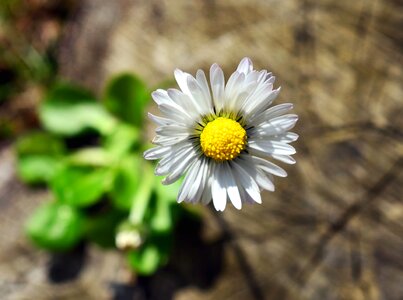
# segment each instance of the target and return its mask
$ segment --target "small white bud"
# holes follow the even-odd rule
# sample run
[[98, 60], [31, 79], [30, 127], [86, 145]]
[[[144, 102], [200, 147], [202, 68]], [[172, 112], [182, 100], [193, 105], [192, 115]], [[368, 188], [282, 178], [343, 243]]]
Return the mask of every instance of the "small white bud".
[[118, 249], [123, 250], [133, 250], [139, 248], [142, 243], [142, 238], [139, 232], [134, 230], [126, 231], [120, 231], [117, 235], [115, 240], [116, 246]]

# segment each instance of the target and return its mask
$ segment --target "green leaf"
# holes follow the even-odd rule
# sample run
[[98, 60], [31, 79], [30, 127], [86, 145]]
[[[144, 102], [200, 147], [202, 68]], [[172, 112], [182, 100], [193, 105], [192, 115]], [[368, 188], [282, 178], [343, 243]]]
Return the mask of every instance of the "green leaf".
[[140, 157], [136, 156], [129, 156], [123, 158], [118, 166], [112, 188], [110, 193], [112, 202], [116, 208], [124, 210], [129, 211], [138, 192], [139, 186], [142, 179], [141, 172], [142, 161]]
[[163, 177], [155, 177], [156, 181], [155, 185], [157, 196], [162, 198], [169, 202], [174, 202], [176, 203], [177, 196], [183, 180], [181, 179], [180, 179], [173, 183], [169, 185], [164, 185], [160, 182]]
[[74, 153], [68, 157], [68, 162], [73, 165], [82, 166], [92, 166], [97, 167], [108, 166], [114, 163], [115, 159], [111, 154], [107, 152], [102, 148], [94, 147], [90, 148], [85, 148], [78, 151]]
[[27, 183], [33, 184], [37, 184], [49, 182], [51, 180], [60, 164], [59, 159], [51, 156], [41, 155], [27, 155], [22, 157], [18, 160], [17, 169], [18, 174], [23, 181]]
[[22, 137], [17, 141], [16, 146], [17, 154], [20, 156], [36, 154], [58, 155], [65, 152], [65, 148], [63, 142], [58, 138], [54, 136], [47, 133], [38, 131], [39, 132], [33, 132]]
[[[129, 263], [134, 270], [141, 275], [152, 275], [159, 267], [167, 262], [172, 244], [172, 238], [173, 228], [176, 222], [178, 208], [180, 207], [175, 203], [177, 190], [181, 183], [176, 184], [171, 188], [159, 187], [160, 182], [156, 183], [154, 178], [154, 186], [155, 190], [152, 195], [148, 195], [149, 199], [147, 207], [147, 212], [143, 221], [149, 229], [146, 241], [138, 251], [128, 253], [128, 259]], [[136, 215], [132, 210], [131, 220]]]
[[130, 74], [122, 74], [112, 79], [107, 86], [105, 91], [104, 102], [107, 109], [120, 119], [133, 125], [141, 128], [143, 121], [145, 107], [149, 99], [149, 93], [144, 83], [138, 78]]
[[25, 136], [24, 136], [17, 141], [16, 146], [16, 150], [18, 158], [17, 165], [17, 171], [22, 180], [28, 183], [34, 184], [45, 183], [51, 179], [60, 163], [61, 155], [66, 151], [63, 142], [59, 139], [53, 136], [43, 132], [34, 132]]
[[160, 197], [156, 197], [156, 204], [154, 212], [151, 216], [150, 225], [151, 230], [155, 232], [168, 232], [173, 230], [174, 224], [174, 211], [177, 206], [177, 204], [167, 201], [167, 199]]
[[91, 94], [84, 90], [75, 86], [66, 84], [59, 84], [48, 94], [45, 100], [41, 105], [39, 109], [39, 116], [45, 128], [50, 131], [57, 134], [69, 136], [75, 135], [81, 133], [87, 129], [94, 129], [103, 134], [109, 133], [113, 128], [116, 122], [113, 118]]
[[127, 257], [130, 265], [138, 274], [144, 276], [151, 275], [157, 270], [160, 265], [162, 259], [161, 254], [156, 244], [152, 243], [145, 245], [137, 251], [129, 252]]
[[127, 215], [127, 213], [123, 213], [119, 211], [115, 210], [110, 210], [100, 215], [94, 216], [88, 216], [86, 219], [85, 234], [86, 238], [91, 241], [104, 248], [110, 248], [115, 246], [115, 236], [117, 228]]
[[67, 250], [76, 245], [82, 237], [82, 229], [83, 219], [81, 214], [77, 210], [70, 206], [53, 202], [55, 203], [47, 203], [38, 208], [28, 221], [27, 223], [26, 230], [28, 235], [33, 241], [37, 245], [46, 249], [58, 251]]
[[110, 170], [103, 168], [80, 167], [78, 166], [65, 165], [60, 168], [53, 178], [50, 184], [52, 190], [60, 202], [79, 207], [85, 207], [93, 204], [99, 201], [103, 194], [109, 191], [113, 177]]
[[[176, 203], [176, 198], [178, 190], [180, 186], [180, 181], [170, 186], [164, 186], [159, 182], [160, 178], [154, 177], [149, 185], [155, 191], [147, 195], [148, 199], [147, 204], [144, 208], [146, 209], [146, 213], [141, 214], [143, 206], [141, 205], [142, 201], [139, 201], [139, 210], [132, 210], [130, 218], [131, 222], [134, 220], [140, 220], [148, 230], [148, 234], [145, 242], [139, 250], [128, 253], [128, 261], [132, 268], [138, 273], [142, 275], [151, 275], [162, 265], [167, 262], [172, 244], [172, 237], [174, 226], [176, 222], [180, 208]], [[134, 205], [136, 209], [138, 199], [136, 198]], [[140, 219], [137, 215], [144, 216]], [[148, 173], [144, 173], [145, 178]]]
[[127, 125], [123, 123], [119, 123], [115, 128], [111, 134], [105, 137], [103, 144], [106, 150], [112, 153], [116, 156], [119, 157], [127, 153], [140, 143], [140, 135], [139, 130], [134, 127]]
[[173, 236], [171, 231], [167, 233], [152, 233], [150, 237], [147, 240], [145, 244], [143, 244], [141, 248], [136, 251], [129, 252], [127, 256], [130, 265], [138, 274], [143, 275], [150, 275], [154, 273], [159, 267], [163, 265], [168, 261], [169, 255], [172, 245]]
[[155, 179], [154, 190], [155, 188], [155, 193], [153, 201], [149, 208], [151, 212], [148, 217], [147, 221], [150, 227], [150, 230], [159, 234], [162, 233], [167, 233], [173, 230], [175, 224], [177, 219], [180, 207], [176, 202], [177, 194], [181, 185], [181, 179], [170, 185], [162, 185], [160, 181], [161, 177], [154, 177]]

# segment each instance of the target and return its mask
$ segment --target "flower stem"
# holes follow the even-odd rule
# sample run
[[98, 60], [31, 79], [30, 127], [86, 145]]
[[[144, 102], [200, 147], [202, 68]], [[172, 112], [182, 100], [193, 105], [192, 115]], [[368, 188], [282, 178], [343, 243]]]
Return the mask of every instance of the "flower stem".
[[154, 182], [154, 177], [153, 172], [149, 164], [144, 164], [143, 177], [139, 188], [136, 194], [133, 199], [129, 217], [129, 221], [134, 225], [141, 225], [148, 207], [151, 196], [152, 189]]

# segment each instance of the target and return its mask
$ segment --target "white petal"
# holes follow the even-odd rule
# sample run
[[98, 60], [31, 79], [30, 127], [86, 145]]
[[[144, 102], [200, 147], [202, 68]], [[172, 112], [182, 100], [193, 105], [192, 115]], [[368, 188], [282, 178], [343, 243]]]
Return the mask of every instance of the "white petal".
[[251, 97], [250, 101], [246, 102], [244, 109], [247, 115], [251, 117], [252, 117], [256, 114], [269, 108], [269, 107], [272, 103], [279, 93], [281, 88], [279, 88], [275, 90], [271, 90], [272, 88], [272, 84], [267, 84], [266, 87], [255, 96]]
[[205, 173], [204, 177], [205, 181], [204, 189], [201, 198], [201, 203], [205, 205], [207, 205], [212, 199], [212, 190], [211, 192], [212, 186], [212, 175], [211, 168], [212, 170], [211, 162], [208, 160], [206, 160], [206, 166]]
[[270, 75], [269, 73], [267, 77], [266, 75], [266, 78], [264, 82], [268, 84], [272, 84], [274, 83], [276, 78], [275, 76], [271, 76], [271, 72]]
[[278, 117], [277, 117], [260, 124], [259, 126], [252, 129], [250, 133], [255, 132], [259, 133], [259, 135], [265, 135], [265, 136], [282, 134], [283, 133], [293, 128], [298, 119], [298, 116], [294, 114], [288, 114]]
[[213, 202], [214, 206], [217, 211], [224, 211], [225, 207], [226, 207], [227, 197], [226, 189], [222, 181], [224, 179], [220, 177], [222, 164], [216, 164], [214, 170], [213, 170], [212, 193]]
[[145, 159], [149, 160], [153, 160], [161, 158], [170, 152], [172, 148], [170, 146], [160, 147], [157, 147], [146, 150], [143, 155]]
[[298, 134], [291, 132], [287, 132], [282, 134], [273, 136], [270, 138], [271, 140], [280, 142], [284, 143], [288, 143], [295, 142], [297, 139], [298, 141], [299, 136]]
[[176, 81], [177, 81], [179, 87], [182, 91], [184, 93], [188, 95], [190, 95], [190, 93], [187, 84], [187, 77], [191, 75], [180, 70], [181, 69], [176, 69], [174, 72], [174, 76]]
[[245, 79], [245, 75], [243, 73], [239, 73], [235, 72], [229, 79], [225, 88], [225, 108], [229, 110], [230, 111], [236, 111], [238, 100], [239, 102], [238, 97], [242, 94], [244, 95], [244, 99], [246, 98], [247, 94], [248, 93], [243, 93], [244, 91], [243, 87], [243, 83]]
[[195, 106], [197, 107], [199, 114], [204, 115], [210, 113], [210, 98], [205, 97], [205, 92], [204, 94], [203, 90], [198, 83], [193, 77], [188, 77], [187, 83], [188, 85], [189, 90], [192, 95], [195, 102]]
[[192, 119], [198, 118], [199, 114], [200, 116], [199, 108], [195, 103], [192, 96], [190, 96], [176, 89], [168, 89], [167, 92], [169, 97], [189, 115], [190, 115]]
[[196, 73], [196, 79], [203, 91], [203, 94], [204, 92], [206, 98], [210, 99], [210, 104], [212, 104], [211, 101], [211, 97], [210, 90], [206, 76], [204, 72], [204, 71], [199, 69]]
[[192, 183], [192, 185], [185, 201], [193, 203], [195, 203], [199, 201], [204, 190], [206, 181], [204, 176], [205, 176], [207, 165], [206, 159], [202, 159], [199, 167], [198, 168], [198, 172]]
[[239, 86], [237, 83], [240, 76], [244, 76], [242, 77], [245, 78], [245, 75], [241, 73], [237, 72], [234, 72], [229, 78], [226, 84], [225, 89], [225, 93], [226, 97], [231, 97], [233, 94], [233, 90], [237, 90]]
[[259, 113], [259, 111], [253, 118], [249, 119], [249, 123], [252, 125], [256, 126], [263, 122], [267, 122], [266, 121], [282, 115], [284, 114], [293, 108], [293, 104], [289, 103], [285, 103], [277, 105], [276, 105], [266, 110]]
[[188, 136], [191, 134], [191, 130], [187, 127], [179, 125], [167, 125], [165, 126], [161, 126], [156, 128], [156, 133], [163, 136]]
[[195, 179], [197, 176], [199, 170], [200, 164], [200, 160], [195, 160], [193, 164], [190, 167], [188, 173], [187, 173], [178, 193], [177, 202], [180, 203], [187, 199], [189, 193], [191, 189]]
[[225, 85], [224, 74], [222, 70], [217, 64], [213, 64], [210, 69], [210, 80], [213, 98], [214, 103], [217, 114], [220, 110], [222, 110], [224, 102], [224, 87]]
[[238, 66], [237, 71], [241, 73], [247, 74], [253, 70], [253, 64], [250, 58], [246, 57], [244, 58], [243, 58]]
[[170, 136], [165, 136], [157, 135], [152, 141], [152, 143], [157, 145], [164, 146], [172, 146], [181, 142], [183, 142], [189, 139], [189, 135]]
[[154, 91], [151, 95], [153, 99], [157, 105], [166, 104], [173, 104], [173, 102], [171, 98], [168, 95], [167, 91], [166, 91], [162, 89], [157, 89], [159, 90]]
[[166, 118], [154, 115], [150, 113], [148, 113], [148, 115], [149, 119], [155, 123], [155, 124], [160, 125], [167, 125], [172, 124], [177, 122], [171, 119]]
[[295, 159], [288, 155], [284, 155], [272, 154], [271, 156], [275, 159], [283, 162], [289, 164], [294, 164], [296, 163]]
[[250, 140], [249, 138], [248, 144], [249, 148], [262, 152], [266, 154], [274, 154], [287, 155], [291, 155], [296, 153], [295, 148], [290, 145], [284, 143], [268, 140], [264, 140], [251, 138]]
[[269, 84], [257, 84], [256, 87], [252, 94], [251, 92], [248, 97], [245, 101], [244, 105], [242, 108], [244, 111], [251, 115], [251, 111], [258, 105], [262, 102], [267, 103], [266, 99], [273, 93], [273, 85]]
[[209, 113], [213, 113], [213, 104], [212, 100], [209, 86], [204, 71], [203, 71], [199, 69], [196, 74], [196, 79], [201, 89], [205, 99], [207, 100], [207, 104], [208, 110]]
[[258, 169], [257, 170], [255, 179], [258, 185], [263, 189], [270, 191], [275, 191], [275, 187], [273, 182], [265, 173]]
[[191, 116], [180, 107], [176, 104], [175, 103], [171, 104], [162, 104], [158, 105], [159, 110], [167, 117], [174, 120], [178, 123], [189, 125], [193, 123], [194, 123], [194, 121]]
[[192, 106], [196, 109], [190, 108], [193, 112], [202, 115], [212, 112], [212, 106], [211, 99], [206, 79], [204, 74], [202, 71], [198, 71], [197, 74], [198, 79], [195, 79], [193, 76], [178, 69], [176, 69], [174, 73], [177, 82], [180, 88], [185, 95], [189, 96], [189, 100], [193, 101], [192, 102]]
[[[247, 74], [245, 82], [245, 84], [254, 83], [258, 86], [262, 83], [264, 82], [264, 77], [265, 79], [267, 74], [268, 74], [266, 70], [261, 70], [263, 71], [253, 71], [248, 74]], [[270, 73], [269, 73], [270, 75], [272, 74]]]
[[226, 188], [228, 196], [235, 208], [239, 210], [242, 208], [242, 203], [237, 185], [231, 170], [228, 163], [224, 163], [223, 166], [222, 170], [224, 171], [223, 178], [227, 179], [226, 180]]
[[235, 167], [233, 169], [237, 172], [238, 176], [237, 178], [242, 186], [243, 186], [246, 192], [255, 202], [260, 203], [262, 202], [260, 193], [259, 188], [254, 178], [245, 171], [243, 167], [241, 167], [238, 163], [234, 162], [235, 163], [230, 164]]
[[184, 147], [175, 151], [170, 155], [168, 155], [161, 159], [158, 163], [155, 169], [155, 174], [159, 176], [166, 175], [170, 173], [175, 169], [178, 168], [178, 163], [180, 163], [184, 161], [193, 159], [193, 157], [195, 157], [197, 153], [196, 152], [192, 146], [187, 146], [189, 147]]
[[272, 191], [276, 190], [275, 189], [272, 178], [266, 175], [262, 170], [258, 168], [250, 157], [246, 157], [244, 156], [239, 160], [239, 164], [256, 182], [260, 187], [266, 190]]
[[197, 154], [193, 154], [186, 157], [176, 165], [171, 174], [164, 178], [162, 182], [164, 185], [168, 185], [178, 180], [187, 170], [192, 164], [193, 161], [197, 160]]
[[271, 162], [261, 158], [254, 156], [252, 156], [252, 160], [263, 170], [268, 173], [281, 177], [286, 177], [287, 175], [286, 171], [280, 167]]

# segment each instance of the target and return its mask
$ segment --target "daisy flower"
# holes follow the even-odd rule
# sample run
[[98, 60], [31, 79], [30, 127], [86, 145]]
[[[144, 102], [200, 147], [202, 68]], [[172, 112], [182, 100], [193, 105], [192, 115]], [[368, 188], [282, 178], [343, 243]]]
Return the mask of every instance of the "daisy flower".
[[225, 84], [223, 70], [215, 63], [210, 67], [210, 85], [203, 70], [198, 70], [195, 77], [178, 69], [173, 72], [180, 89], [156, 90], [152, 96], [163, 116], [149, 114], [149, 118], [158, 125], [153, 143], [156, 147], [145, 151], [144, 157], [149, 160], [159, 160], [155, 170], [155, 175], [164, 176], [162, 184], [170, 184], [185, 176], [177, 197], [178, 202], [186, 202], [207, 204], [212, 200], [216, 211], [224, 211], [228, 199], [239, 210], [243, 203], [261, 203], [261, 190], [274, 191], [273, 176], [287, 177], [285, 170], [268, 160], [268, 158], [278, 160], [288, 164], [294, 164], [295, 160], [289, 155], [296, 154], [295, 150], [289, 143], [296, 141], [299, 135], [288, 131], [293, 128], [298, 118], [296, 114], [286, 114], [294, 105], [287, 103], [270, 107], [281, 88], [273, 89], [275, 77], [265, 70], [254, 70], [250, 58], [244, 58]]

